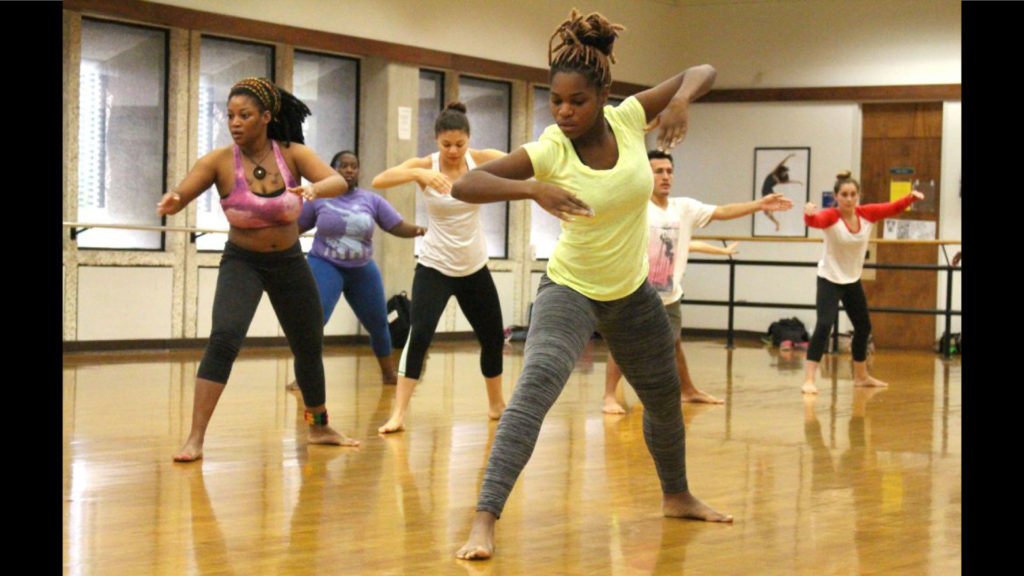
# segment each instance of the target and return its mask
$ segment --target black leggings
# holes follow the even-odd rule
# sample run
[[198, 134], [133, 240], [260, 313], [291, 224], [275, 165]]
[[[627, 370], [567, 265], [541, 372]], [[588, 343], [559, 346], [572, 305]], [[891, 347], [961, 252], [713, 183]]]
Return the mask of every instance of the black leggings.
[[815, 328], [808, 347], [807, 360], [819, 362], [824, 352], [829, 335], [841, 301], [854, 327], [851, 349], [853, 360], [857, 362], [865, 362], [867, 355], [867, 342], [872, 330], [865, 293], [860, 280], [849, 284], [837, 284], [819, 276], [817, 280], [817, 289], [816, 302], [817, 316]]
[[502, 375], [503, 365], [504, 330], [499, 298], [490, 273], [486, 266], [474, 273], [464, 277], [449, 277], [434, 269], [417, 264], [412, 287], [410, 333], [401, 357], [398, 370], [400, 375], [417, 380], [421, 377], [424, 358], [435, 332], [439, 320], [451, 296], [455, 296], [458, 303], [481, 345], [480, 368], [484, 377], [490, 378]]
[[199, 367], [197, 377], [211, 381], [226, 384], [262, 295], [266, 291], [294, 356], [296, 379], [306, 406], [317, 407], [325, 404], [325, 378], [322, 360], [323, 314], [316, 283], [298, 242], [286, 250], [266, 253], [249, 251], [227, 242], [221, 259], [213, 307], [210, 339]]

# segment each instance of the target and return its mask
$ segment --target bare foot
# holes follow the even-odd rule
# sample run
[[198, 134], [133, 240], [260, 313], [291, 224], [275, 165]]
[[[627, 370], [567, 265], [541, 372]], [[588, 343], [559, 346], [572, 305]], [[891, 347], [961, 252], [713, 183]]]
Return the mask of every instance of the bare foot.
[[494, 551], [494, 527], [497, 519], [490, 512], [482, 511], [477, 511], [471, 529], [470, 534], [466, 542], [456, 553], [456, 558], [467, 560], [482, 560], [489, 559]]
[[614, 396], [605, 396], [602, 412], [606, 414], [625, 414], [626, 412], [625, 408], [617, 402]]
[[663, 514], [667, 517], [696, 519], [711, 522], [733, 522], [732, 515], [719, 512], [713, 509], [696, 498], [688, 490], [680, 493], [663, 495]]
[[711, 404], [725, 404], [724, 400], [715, 397], [694, 387], [693, 391], [689, 391], [681, 393], [681, 401], [683, 402]]
[[182, 463], [193, 462], [202, 459], [202, 440], [195, 440], [190, 436], [182, 448], [173, 457], [173, 462], [184, 462]]
[[291, 381], [290, 383], [286, 384], [285, 389], [289, 391], [298, 391], [299, 389], [299, 385], [298, 387], [297, 381]]
[[801, 388], [803, 394], [818, 394], [818, 390], [815, 385], [811, 382], [805, 382]]
[[492, 420], [499, 420], [506, 407], [506, 403], [502, 402], [496, 406], [492, 404], [489, 408], [488, 413], [488, 417]]
[[308, 443], [311, 444], [349, 446], [359, 446], [360, 442], [334, 430], [328, 425], [310, 425]]
[[393, 414], [386, 423], [378, 428], [378, 433], [385, 434], [402, 431], [404, 429], [403, 416], [399, 414]]
[[862, 380], [854, 379], [854, 387], [886, 387], [889, 385], [885, 382], [877, 379], [871, 376], [867, 376], [867, 378]]

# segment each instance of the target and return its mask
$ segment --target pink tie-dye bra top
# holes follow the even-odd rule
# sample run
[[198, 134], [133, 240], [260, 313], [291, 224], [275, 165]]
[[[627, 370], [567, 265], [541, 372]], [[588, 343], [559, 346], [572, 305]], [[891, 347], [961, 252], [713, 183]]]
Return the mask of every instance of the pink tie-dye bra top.
[[286, 186], [275, 192], [264, 195], [251, 192], [246, 180], [239, 147], [234, 146], [235, 174], [235, 181], [233, 190], [228, 196], [221, 198], [221, 205], [227, 219], [233, 227], [250, 229], [271, 227], [296, 221], [302, 210], [302, 199], [299, 195], [287, 192], [286, 187], [294, 188], [299, 185], [291, 173], [276, 141], [271, 140], [275, 160]]

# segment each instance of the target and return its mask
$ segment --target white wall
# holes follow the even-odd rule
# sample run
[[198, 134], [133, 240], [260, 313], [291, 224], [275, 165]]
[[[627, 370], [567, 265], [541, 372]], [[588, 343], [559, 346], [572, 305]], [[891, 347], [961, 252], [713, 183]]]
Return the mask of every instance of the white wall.
[[651, 85], [693, 64], [708, 62], [719, 68], [719, 88], [737, 88], [961, 83], [961, 4], [959, 0], [502, 0], [291, 0], [285, 3], [278, 0], [162, 0], [158, 3], [466, 55], [546, 69], [549, 36], [574, 6], [584, 13], [598, 12], [627, 27], [615, 49], [619, 63], [612, 72], [617, 80]]
[[[831, 190], [838, 170], [859, 168], [860, 116], [859, 105], [851, 103], [771, 103], [698, 104], [691, 107], [690, 126], [686, 140], [673, 151], [676, 175], [671, 195], [691, 197], [715, 205], [750, 201], [760, 197], [760, 183], [754, 183], [754, 148], [759, 147], [810, 147], [810, 172], [808, 186], [811, 201], [820, 204], [822, 190]], [[737, 301], [814, 304], [816, 286], [815, 268], [737, 266], [735, 297]], [[704, 300], [726, 300], [728, 296], [728, 266], [693, 264], [688, 266], [684, 283], [685, 299]], [[736, 260], [771, 260], [813, 262], [821, 256], [821, 244], [813, 243], [741, 242]], [[737, 308], [733, 326], [739, 330], [766, 331], [770, 323], [782, 317], [797, 316], [808, 326], [813, 326], [815, 311], [763, 308]], [[684, 310], [684, 327], [722, 329], [727, 323], [727, 309], [723, 307], [685, 305]], [[751, 216], [727, 221], [716, 221], [696, 231], [695, 235], [751, 236]], [[793, 199], [794, 209], [801, 211], [806, 200]], [[819, 230], [809, 229], [808, 238], [822, 238]], [[691, 258], [714, 259], [719, 257], [695, 253]], [[654, 133], [648, 136], [653, 148]]]
[[[960, 196], [960, 183], [962, 168], [962, 157], [961, 102], [946, 102], [943, 109], [942, 176], [939, 237], [943, 239], [962, 239], [962, 204]], [[954, 309], [961, 309], [961, 284], [962, 272], [953, 272], [952, 304]], [[940, 273], [936, 309], [946, 309], [946, 279], [944, 273]], [[961, 317], [953, 316], [951, 322], [951, 332], [961, 332]], [[950, 260], [962, 249], [960, 245], [946, 247], [946, 254]], [[945, 328], [945, 319], [941, 316], [937, 322], [937, 336], [941, 336]], [[939, 254], [937, 265], [948, 265], [946, 258]]]
[[78, 269], [77, 318], [78, 340], [162, 339], [171, 338], [172, 269], [168, 268], [146, 267], [83, 266]]

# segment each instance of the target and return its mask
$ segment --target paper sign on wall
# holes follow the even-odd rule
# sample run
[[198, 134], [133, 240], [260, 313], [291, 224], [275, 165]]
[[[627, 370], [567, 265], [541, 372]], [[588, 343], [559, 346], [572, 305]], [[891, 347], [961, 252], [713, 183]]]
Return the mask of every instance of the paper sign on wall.
[[923, 220], [913, 220], [893, 219], [885, 219], [884, 226], [883, 239], [890, 239], [925, 240], [932, 240], [936, 238], [936, 222]]

